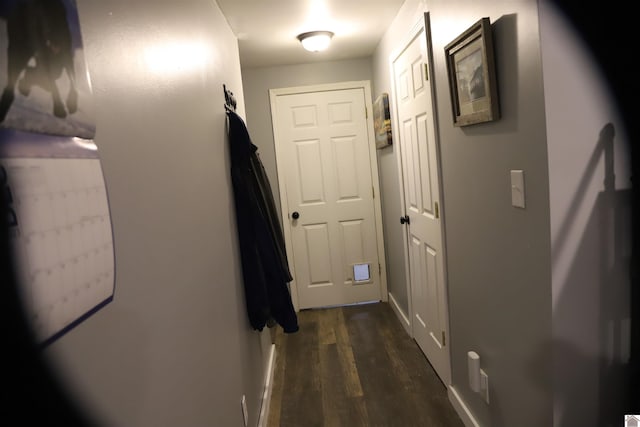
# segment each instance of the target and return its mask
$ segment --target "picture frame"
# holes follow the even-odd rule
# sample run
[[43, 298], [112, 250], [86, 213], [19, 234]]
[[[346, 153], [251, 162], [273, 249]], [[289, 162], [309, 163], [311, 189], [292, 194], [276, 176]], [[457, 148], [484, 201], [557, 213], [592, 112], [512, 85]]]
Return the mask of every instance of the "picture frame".
[[444, 48], [448, 75], [454, 126], [464, 126], [497, 120], [500, 116], [494, 53], [490, 18], [484, 17], [475, 23]]
[[392, 140], [391, 121], [389, 103], [389, 97], [388, 93], [383, 93], [373, 102], [373, 117], [376, 148], [379, 149], [392, 145]]
[[[93, 140], [96, 132], [95, 103], [88, 68], [76, 0], [58, 0], [50, 2], [36, 2], [33, 10], [24, 8], [24, 1], [8, 1], [2, 17], [8, 21], [0, 29], [0, 39], [23, 49], [32, 57], [28, 63], [15, 58], [15, 54], [6, 49], [0, 49], [0, 88], [4, 88], [0, 101], [0, 128], [35, 133], [64, 136]], [[32, 54], [29, 46], [22, 44], [45, 34], [51, 37], [46, 43], [56, 47], [58, 53], [54, 56], [42, 54]], [[16, 68], [10, 77], [8, 64], [15, 62]], [[49, 74], [50, 67], [58, 73]], [[17, 31], [8, 31], [13, 26]]]

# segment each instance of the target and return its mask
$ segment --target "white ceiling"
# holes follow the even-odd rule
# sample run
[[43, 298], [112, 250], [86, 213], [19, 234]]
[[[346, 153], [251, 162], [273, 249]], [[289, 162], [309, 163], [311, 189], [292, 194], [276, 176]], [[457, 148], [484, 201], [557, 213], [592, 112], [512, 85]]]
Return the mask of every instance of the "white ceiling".
[[[216, 0], [238, 40], [242, 67], [256, 67], [291, 64], [364, 57], [371, 55], [384, 33], [402, 5], [405, 0]], [[335, 33], [331, 45], [327, 51], [315, 53], [308, 52], [303, 49], [296, 36], [301, 33], [316, 30], [327, 30]]]

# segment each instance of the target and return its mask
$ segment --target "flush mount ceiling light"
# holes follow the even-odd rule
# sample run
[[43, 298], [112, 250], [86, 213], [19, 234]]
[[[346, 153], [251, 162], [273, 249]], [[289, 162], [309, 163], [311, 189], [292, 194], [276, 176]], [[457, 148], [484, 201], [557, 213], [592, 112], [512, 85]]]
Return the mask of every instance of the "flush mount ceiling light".
[[331, 38], [333, 37], [334, 33], [329, 31], [313, 31], [311, 32], [306, 32], [298, 35], [297, 38], [302, 44], [305, 49], [312, 52], [316, 52], [321, 51], [327, 49], [330, 43]]

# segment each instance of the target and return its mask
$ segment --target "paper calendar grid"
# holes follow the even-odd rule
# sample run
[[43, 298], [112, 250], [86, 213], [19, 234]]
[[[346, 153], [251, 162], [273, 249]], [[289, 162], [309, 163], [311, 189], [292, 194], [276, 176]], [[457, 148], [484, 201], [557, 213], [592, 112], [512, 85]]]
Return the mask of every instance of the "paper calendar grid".
[[99, 159], [75, 158], [56, 159], [46, 158], [12, 158], [3, 160], [17, 225], [11, 229], [17, 277], [26, 310], [36, 335], [44, 341], [58, 333], [78, 319], [112, 297], [114, 288], [114, 253], [111, 224], [106, 190]]

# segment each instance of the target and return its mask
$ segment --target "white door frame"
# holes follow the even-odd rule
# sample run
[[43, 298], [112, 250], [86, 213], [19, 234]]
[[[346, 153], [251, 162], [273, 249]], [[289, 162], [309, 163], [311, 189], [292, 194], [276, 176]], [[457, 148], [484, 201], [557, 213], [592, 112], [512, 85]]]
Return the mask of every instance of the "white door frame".
[[[379, 183], [379, 176], [372, 114], [370, 114], [372, 101], [370, 81], [364, 80], [306, 86], [272, 89], [269, 92], [272, 118], [276, 113], [276, 96], [351, 89], [363, 89], [365, 98], [366, 113], [369, 158], [374, 196], [374, 215], [378, 257], [380, 265], [380, 293], [382, 301], [387, 301], [386, 261], [384, 247], [382, 220], [382, 213]], [[273, 132], [275, 147], [277, 173], [280, 196], [281, 217], [285, 241], [285, 245], [289, 260], [290, 271], [294, 279], [290, 285], [292, 301], [295, 310], [299, 312], [299, 302], [296, 282], [295, 267], [292, 262], [293, 246], [290, 225], [286, 182], [285, 175], [281, 172], [286, 166], [284, 150], [278, 138], [277, 120], [273, 120]]]
[[[450, 344], [451, 340], [449, 322], [448, 286], [446, 249], [444, 196], [442, 184], [442, 166], [440, 148], [440, 142], [438, 126], [434, 79], [429, 13], [425, 12], [412, 27], [408, 34], [404, 37], [389, 57], [389, 70], [391, 78], [392, 103], [392, 114], [393, 128], [399, 129], [399, 115], [396, 103], [397, 96], [394, 78], [394, 63], [402, 54], [409, 44], [423, 29], [426, 37], [429, 68], [428, 72], [430, 90], [433, 101], [433, 108], [436, 155], [438, 166], [438, 182], [440, 197], [440, 218], [442, 242], [442, 253], [444, 266], [445, 306], [446, 314], [445, 331], [447, 339], [447, 350], [449, 357], [449, 372], [451, 367], [451, 357]], [[403, 325], [409, 334], [414, 338], [414, 330], [415, 318], [413, 310], [410, 268], [409, 261], [409, 250], [408, 231], [405, 227], [403, 234], [405, 269], [408, 306], [408, 313], [403, 313], [401, 307], [395, 307], [403, 321]], [[397, 143], [398, 151], [396, 158], [398, 167], [401, 210], [405, 214], [405, 185], [404, 180], [402, 143]]]

